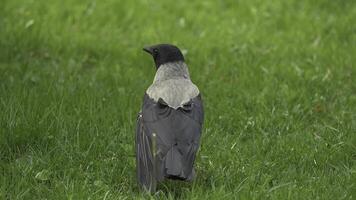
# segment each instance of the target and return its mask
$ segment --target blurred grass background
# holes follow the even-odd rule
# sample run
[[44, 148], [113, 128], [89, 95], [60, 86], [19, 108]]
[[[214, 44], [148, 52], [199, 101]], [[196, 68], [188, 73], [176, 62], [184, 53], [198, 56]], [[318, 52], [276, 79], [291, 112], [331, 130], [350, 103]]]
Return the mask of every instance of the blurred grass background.
[[[356, 2], [352, 0], [304, 0], [174, 1], [125, 1], [121, 0], [89, 1], [1, 0], [0, 5], [0, 199], [125, 199], [148, 198], [191, 199], [356, 199]], [[205, 104], [206, 117], [201, 148], [196, 162], [197, 180], [189, 184], [170, 182], [162, 184], [158, 193], [152, 196], [138, 192], [135, 177], [134, 136], [136, 115], [140, 108], [144, 92], [151, 83], [155, 72], [153, 60], [141, 50], [143, 46], [158, 43], [172, 43], [184, 50], [193, 81], [200, 87]]]

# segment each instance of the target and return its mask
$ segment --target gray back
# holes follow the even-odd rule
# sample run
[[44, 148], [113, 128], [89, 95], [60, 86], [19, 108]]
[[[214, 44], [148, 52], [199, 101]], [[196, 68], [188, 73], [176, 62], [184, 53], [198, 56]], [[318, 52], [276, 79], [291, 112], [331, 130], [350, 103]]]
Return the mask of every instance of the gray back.
[[171, 107], [176, 109], [183, 106], [182, 105], [188, 102], [199, 95], [199, 90], [195, 84], [191, 81], [187, 66], [184, 62], [174, 62], [172, 63], [167, 63], [159, 67], [157, 71], [152, 85], [148, 88], [146, 92], [149, 96], [149, 97], [153, 99], [157, 102], [161, 98]]

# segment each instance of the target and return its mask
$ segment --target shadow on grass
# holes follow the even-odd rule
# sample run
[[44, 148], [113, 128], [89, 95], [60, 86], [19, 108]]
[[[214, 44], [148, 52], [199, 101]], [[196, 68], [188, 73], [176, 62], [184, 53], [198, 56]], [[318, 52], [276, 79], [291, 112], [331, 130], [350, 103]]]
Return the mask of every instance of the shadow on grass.
[[[190, 181], [169, 180], [169, 179], [162, 182], [157, 185], [157, 189], [155, 194], [150, 194], [154, 197], [158, 199], [187, 199], [187, 194], [190, 193], [194, 192], [195, 188], [197, 188], [210, 191], [212, 189], [211, 184], [211, 179], [213, 176], [206, 171], [203, 171], [197, 170], [197, 176], [194, 180], [189, 182]], [[142, 193], [144, 196], [149, 195], [146, 197], [151, 196], [146, 193], [146, 195]], [[141, 192], [143, 191], [138, 191]]]
[[184, 199], [184, 194], [192, 190], [193, 184], [193, 182], [176, 181], [172, 180], [167, 180], [158, 185], [157, 192], [158, 190], [158, 196], [164, 195], [165, 197], [175, 199]]

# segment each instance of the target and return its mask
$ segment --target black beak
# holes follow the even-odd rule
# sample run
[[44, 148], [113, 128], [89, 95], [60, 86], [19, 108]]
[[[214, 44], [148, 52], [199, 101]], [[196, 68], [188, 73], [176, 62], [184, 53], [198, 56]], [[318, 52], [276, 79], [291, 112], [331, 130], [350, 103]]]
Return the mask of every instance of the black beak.
[[151, 47], [147, 46], [149, 47], [144, 47], [143, 50], [152, 55], [152, 47]]

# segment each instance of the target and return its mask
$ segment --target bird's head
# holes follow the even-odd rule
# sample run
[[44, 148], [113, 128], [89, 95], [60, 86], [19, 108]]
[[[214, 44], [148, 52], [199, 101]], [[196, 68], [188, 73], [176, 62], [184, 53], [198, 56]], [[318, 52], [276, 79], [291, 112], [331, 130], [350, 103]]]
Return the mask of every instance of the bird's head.
[[145, 47], [142, 49], [152, 55], [153, 58], [157, 69], [161, 66], [160, 65], [171, 62], [176, 62], [183, 61], [184, 63], [184, 57], [179, 48], [173, 45], [167, 44], [160, 44], [156, 45]]

